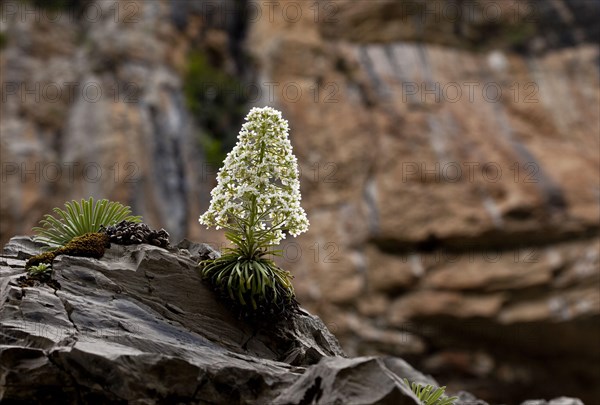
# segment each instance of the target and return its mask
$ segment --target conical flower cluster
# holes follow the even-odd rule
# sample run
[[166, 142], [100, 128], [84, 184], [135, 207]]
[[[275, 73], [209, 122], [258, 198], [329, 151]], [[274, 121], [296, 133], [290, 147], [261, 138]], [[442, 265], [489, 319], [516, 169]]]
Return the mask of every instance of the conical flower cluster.
[[199, 218], [201, 224], [234, 230], [245, 236], [249, 232], [260, 233], [262, 241], [267, 241], [268, 245], [275, 245], [285, 238], [284, 230], [295, 236], [308, 230], [309, 223], [305, 212], [300, 204], [301, 198], [297, 160], [292, 151], [292, 146], [288, 137], [289, 123], [281, 117], [281, 112], [269, 107], [251, 109], [238, 136], [238, 142], [226, 158], [217, 176], [217, 185], [211, 192], [212, 199], [208, 211]]

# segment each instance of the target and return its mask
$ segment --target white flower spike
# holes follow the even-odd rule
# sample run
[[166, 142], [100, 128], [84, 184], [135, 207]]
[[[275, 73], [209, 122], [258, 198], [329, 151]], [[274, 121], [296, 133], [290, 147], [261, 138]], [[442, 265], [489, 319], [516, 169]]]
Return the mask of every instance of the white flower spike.
[[227, 156], [217, 176], [217, 185], [211, 192], [212, 199], [208, 211], [201, 216], [199, 222], [205, 225], [228, 229], [240, 234], [243, 239], [260, 235], [260, 240], [269, 246], [276, 245], [285, 237], [285, 231], [295, 236], [307, 231], [309, 224], [305, 211], [300, 205], [301, 197], [297, 160], [292, 151], [292, 146], [288, 137], [288, 122], [282, 118], [281, 112], [270, 107], [252, 109], [246, 117], [246, 121], [239, 134], [237, 144]]

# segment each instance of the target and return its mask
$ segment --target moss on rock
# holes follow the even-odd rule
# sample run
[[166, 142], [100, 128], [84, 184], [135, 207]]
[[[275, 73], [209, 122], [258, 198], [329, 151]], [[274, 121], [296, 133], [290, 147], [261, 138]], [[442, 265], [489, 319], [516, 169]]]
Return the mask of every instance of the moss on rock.
[[51, 264], [54, 259], [57, 255], [55, 251], [48, 251], [29, 258], [26, 264], [25, 268], [28, 269], [31, 267], [36, 266], [43, 263]]
[[32, 257], [26, 262], [26, 269], [43, 263], [52, 264], [52, 262], [58, 255], [67, 255], [83, 257], [90, 257], [98, 259], [103, 256], [107, 247], [110, 247], [110, 241], [108, 236], [104, 233], [88, 233], [74, 238], [64, 246], [51, 251], [45, 252]]
[[63, 247], [56, 249], [57, 256], [61, 254], [75, 256], [90, 257], [100, 259], [104, 254], [106, 248], [110, 246], [110, 241], [108, 236], [103, 233], [88, 233], [74, 238]]

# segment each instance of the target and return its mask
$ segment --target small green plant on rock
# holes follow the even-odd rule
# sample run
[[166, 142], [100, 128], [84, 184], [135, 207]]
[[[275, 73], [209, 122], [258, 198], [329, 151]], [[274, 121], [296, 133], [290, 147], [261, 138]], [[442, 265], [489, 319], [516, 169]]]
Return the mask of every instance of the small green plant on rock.
[[45, 284], [55, 289], [55, 290], [60, 289], [60, 283], [52, 278], [53, 272], [52, 265], [49, 263], [39, 263], [39, 264], [27, 267], [27, 274], [20, 277], [16, 280], [19, 286], [24, 287], [33, 287], [40, 284]]
[[284, 231], [295, 236], [308, 230], [308, 220], [300, 204], [301, 197], [297, 161], [288, 138], [288, 124], [277, 110], [267, 107], [251, 109], [238, 136], [238, 143], [227, 156], [217, 176], [218, 185], [211, 192], [212, 197], [209, 209], [199, 219], [201, 224], [226, 229], [226, 236], [236, 247], [225, 249], [221, 257], [201, 262], [201, 274], [218, 291], [239, 309], [242, 316], [251, 317], [261, 314], [270, 315], [288, 315], [297, 306], [290, 273], [278, 267], [268, 256], [281, 254], [275, 247], [285, 236]]
[[122, 221], [128, 221], [135, 223], [141, 222], [141, 217], [131, 215], [130, 207], [104, 199], [96, 202], [91, 197], [87, 200], [83, 199], [79, 202], [74, 200], [65, 204], [66, 211], [59, 208], [52, 209], [57, 216], [47, 215], [40, 221], [41, 227], [34, 227], [32, 231], [36, 232], [35, 240], [49, 245], [50, 249], [29, 259], [26, 264], [27, 269], [33, 268], [45, 264], [50, 266], [57, 255], [66, 255], [99, 258], [103, 256], [106, 248], [110, 246], [110, 237], [105, 233], [99, 231]]
[[446, 387], [445, 386], [436, 388], [432, 385], [424, 385], [413, 382], [412, 385], [405, 377], [404, 381], [406, 385], [410, 388], [420, 401], [424, 405], [454, 405], [458, 397], [448, 397], [443, 395], [445, 391]]
[[51, 274], [52, 272], [51, 264], [45, 263], [41, 263], [37, 265], [29, 267], [28, 271], [28, 275], [31, 277], [39, 277]]
[[129, 206], [123, 206], [121, 203], [109, 201], [105, 199], [95, 202], [91, 196], [88, 200], [82, 199], [81, 202], [75, 201], [65, 203], [66, 210], [56, 208], [52, 209], [56, 216], [47, 214], [40, 222], [41, 227], [34, 227], [33, 230], [36, 233], [35, 240], [55, 247], [64, 245], [76, 237], [89, 233], [95, 233], [99, 231], [102, 225], [106, 227], [119, 223], [124, 220], [132, 222], [141, 222], [141, 217], [131, 215], [131, 211]]

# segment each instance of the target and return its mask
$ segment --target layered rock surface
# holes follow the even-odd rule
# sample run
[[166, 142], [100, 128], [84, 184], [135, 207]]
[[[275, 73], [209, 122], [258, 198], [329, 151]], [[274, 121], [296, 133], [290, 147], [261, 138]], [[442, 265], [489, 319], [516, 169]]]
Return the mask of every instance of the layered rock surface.
[[[150, 245], [112, 246], [102, 259], [61, 256], [54, 262], [54, 277], [60, 284], [58, 291], [44, 284], [21, 288], [15, 280], [24, 273], [25, 260], [43, 248], [26, 237], [16, 237], [4, 248], [0, 261], [0, 360], [0, 399], [4, 403], [27, 401], [50, 403], [127, 403], [320, 404], [414, 404], [419, 403], [400, 379], [437, 384], [433, 379], [418, 372], [402, 359], [390, 357], [370, 357], [346, 358], [335, 338], [318, 318], [303, 310], [293, 319], [269, 326], [250, 325], [233, 317], [199, 278], [196, 266], [198, 260], [215, 257], [216, 252], [206, 245], [184, 241], [169, 250]], [[463, 392], [459, 404], [486, 404]]]
[[22, 288], [16, 285], [16, 278], [24, 273], [25, 259], [41, 249], [28, 238], [14, 238], [5, 248], [0, 262], [2, 280], [0, 284], [1, 359], [0, 398], [4, 402], [34, 400], [52, 403], [88, 403], [95, 402], [163, 403], [175, 401], [190, 403], [334, 403], [416, 403], [408, 389], [398, 381], [402, 377], [426, 382], [432, 380], [420, 374], [400, 359], [369, 357], [350, 359], [345, 357], [335, 338], [318, 318], [303, 311], [294, 320], [270, 327], [255, 327], [234, 318], [215, 298], [214, 294], [201, 282], [196, 269], [197, 260], [214, 257], [215, 252], [207, 246], [185, 242], [170, 251], [150, 245], [112, 246], [101, 260], [64, 256], [54, 261], [54, 276], [62, 288], [56, 290], [46, 285]]

